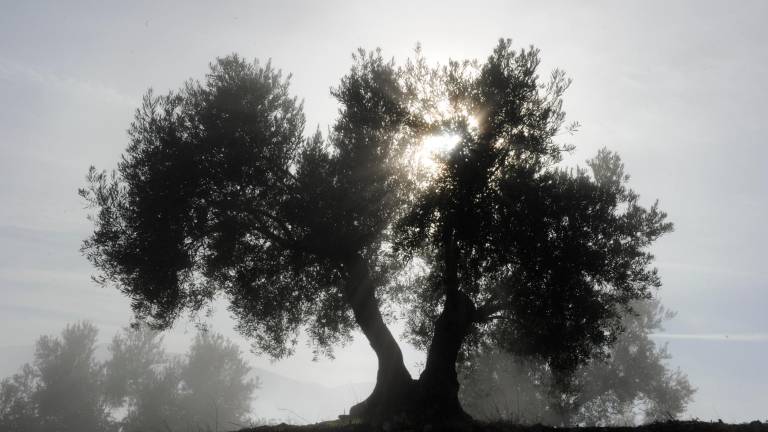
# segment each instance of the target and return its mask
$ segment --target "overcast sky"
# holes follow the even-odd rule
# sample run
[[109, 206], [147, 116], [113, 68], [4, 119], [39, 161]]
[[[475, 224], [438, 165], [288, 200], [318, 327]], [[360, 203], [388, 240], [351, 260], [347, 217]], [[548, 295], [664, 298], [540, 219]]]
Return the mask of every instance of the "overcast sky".
[[[486, 57], [499, 37], [511, 37], [518, 48], [532, 44], [542, 50], [542, 73], [559, 66], [575, 81], [564, 99], [569, 118], [583, 124], [579, 132], [566, 140], [578, 146], [571, 159], [580, 163], [604, 146], [621, 153], [634, 187], [648, 204], [657, 197], [677, 229], [653, 248], [664, 284], [658, 295], [666, 306], [678, 312], [657, 341], [669, 343], [673, 365], [679, 365], [699, 390], [687, 416], [736, 422], [768, 418], [768, 371], [768, 291], [765, 248], [768, 242], [767, 104], [768, 85], [767, 2], [644, 1], [630, 2], [353, 2], [111, 2], [26, 2], [2, 0], [0, 19], [0, 301], [0, 346], [31, 345], [40, 334], [58, 333], [66, 323], [87, 318], [101, 327], [104, 342], [130, 319], [129, 304], [116, 290], [101, 289], [88, 280], [92, 271], [77, 250], [90, 229], [77, 188], [83, 186], [88, 167], [113, 168], [127, 143], [126, 130], [141, 96], [150, 86], [160, 93], [179, 87], [187, 78], [201, 78], [214, 58], [235, 52], [247, 58], [272, 59], [275, 66], [293, 74], [293, 93], [304, 99], [310, 128], [325, 129], [338, 110], [328, 91], [349, 68], [353, 49], [381, 47], [385, 55], [403, 61], [419, 41], [432, 61]], [[375, 380], [375, 357], [363, 340], [337, 351], [337, 360], [312, 363], [305, 349], [292, 359], [274, 364], [254, 356], [253, 362], [292, 377], [333, 385]], [[221, 306], [211, 320], [214, 329], [236, 338], [226, 313]], [[181, 322], [167, 340], [180, 347], [194, 327]], [[404, 346], [414, 374], [422, 355]]]

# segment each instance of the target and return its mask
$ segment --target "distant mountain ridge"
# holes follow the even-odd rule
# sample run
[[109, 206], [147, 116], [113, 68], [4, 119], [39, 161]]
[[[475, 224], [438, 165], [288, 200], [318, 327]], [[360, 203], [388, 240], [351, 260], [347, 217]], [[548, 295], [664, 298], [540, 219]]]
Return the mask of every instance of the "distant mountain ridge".
[[351, 406], [367, 397], [373, 389], [374, 383], [353, 383], [341, 386], [329, 387], [320, 384], [296, 380], [282, 376], [261, 368], [253, 368], [250, 377], [258, 377], [260, 385], [255, 394], [255, 398], [252, 404], [254, 415], [260, 419], [272, 423], [286, 422], [296, 424], [315, 423], [320, 421], [336, 419], [339, 414], [347, 413]]

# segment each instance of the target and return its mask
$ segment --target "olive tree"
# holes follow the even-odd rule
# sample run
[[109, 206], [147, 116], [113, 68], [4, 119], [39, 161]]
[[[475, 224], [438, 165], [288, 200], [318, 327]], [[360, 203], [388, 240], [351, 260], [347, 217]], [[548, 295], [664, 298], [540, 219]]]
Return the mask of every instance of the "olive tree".
[[[147, 93], [129, 131], [130, 142], [115, 172], [91, 170], [81, 195], [93, 206], [94, 233], [83, 244], [83, 252], [100, 271], [99, 280], [117, 287], [131, 299], [135, 314], [162, 329], [186, 311], [198, 312], [219, 294], [227, 298], [240, 330], [260, 351], [277, 358], [292, 354], [298, 332], [305, 331], [318, 354], [329, 354], [358, 328], [369, 341], [378, 359], [377, 382], [371, 395], [349, 412], [353, 415], [378, 421], [401, 413], [422, 417], [450, 419], [466, 417], [459, 404], [456, 361], [467, 341], [488, 340], [518, 353], [542, 359], [559, 371], [573, 370], [614, 339], [619, 320], [616, 309], [634, 299], [647, 297], [660, 283], [647, 246], [672, 228], [656, 205], [644, 208], [630, 189], [619, 156], [604, 150], [583, 169], [565, 170], [558, 165], [568, 148], [555, 141], [565, 122], [561, 98], [570, 82], [558, 71], [545, 81], [538, 76], [538, 50], [514, 50], [509, 40], [501, 40], [485, 62], [468, 61], [430, 67], [420, 56], [400, 67], [377, 52], [358, 51], [349, 72], [331, 92], [339, 102], [338, 117], [327, 133], [306, 134], [302, 105], [289, 92], [289, 81], [270, 66], [247, 62], [234, 55], [216, 60], [204, 82], [190, 81], [178, 91], [159, 96]], [[428, 350], [424, 372], [415, 380], [405, 368], [401, 351], [382, 315], [382, 307], [392, 303], [410, 308], [410, 338]], [[435, 153], [426, 148], [437, 139], [454, 143]]]
[[651, 337], [652, 333], [662, 330], [662, 322], [674, 316], [656, 300], [632, 302], [632, 311], [622, 313], [622, 330], [615, 343], [606, 348], [602, 358], [593, 358], [573, 372], [565, 385], [557, 385], [547, 364], [527, 358], [511, 355], [493, 346], [479, 346], [460, 363], [461, 401], [464, 408], [475, 417], [487, 420], [513, 420], [526, 423], [543, 423], [553, 425], [614, 425], [633, 424], [638, 420], [645, 423], [675, 419], [682, 415], [695, 392], [684, 373], [668, 366], [667, 361], [670, 357], [665, 344], [657, 345]]
[[103, 365], [96, 360], [95, 353], [98, 329], [88, 321], [66, 325], [59, 336], [41, 336], [36, 342], [33, 362], [23, 366], [20, 372], [0, 382], [0, 429], [34, 431], [54, 430], [66, 432], [88, 430], [97, 432], [117, 430], [103, 394], [104, 372]]
[[254, 390], [257, 386], [256, 380], [249, 378], [250, 367], [243, 357], [238, 346], [220, 334], [204, 331], [197, 333], [185, 356], [168, 354], [165, 350], [160, 333], [143, 326], [136, 328], [128, 328], [114, 337], [110, 347], [111, 357], [106, 363], [106, 383], [104, 392], [112, 408], [126, 412], [120, 424], [124, 431], [156, 431], [197, 429], [214, 430], [227, 430], [247, 422]]

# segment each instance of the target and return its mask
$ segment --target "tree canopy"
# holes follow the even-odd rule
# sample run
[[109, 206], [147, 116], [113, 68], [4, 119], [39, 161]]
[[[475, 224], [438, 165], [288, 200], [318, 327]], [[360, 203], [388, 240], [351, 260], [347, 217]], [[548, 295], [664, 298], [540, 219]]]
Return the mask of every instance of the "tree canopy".
[[127, 431], [154, 431], [195, 429], [226, 430], [245, 425], [249, 421], [250, 405], [257, 382], [249, 377], [250, 368], [245, 361], [236, 345], [219, 334], [200, 331], [195, 337], [186, 356], [176, 356], [166, 353], [159, 333], [145, 327], [127, 329], [121, 334], [116, 335], [110, 346], [111, 357], [106, 364], [106, 380], [105, 393], [109, 396], [110, 406], [126, 411], [120, 425]]
[[94, 357], [97, 332], [96, 327], [86, 321], [69, 325], [62, 331], [60, 337], [42, 336], [36, 342], [33, 364], [26, 364], [18, 374], [3, 380], [0, 384], [0, 430], [21, 430], [33, 432], [49, 430], [65, 431], [109, 431], [116, 430], [105, 400], [100, 390], [103, 380], [103, 367]]
[[[115, 172], [91, 170], [81, 195], [93, 206], [94, 233], [83, 243], [83, 252], [101, 272], [100, 281], [114, 285], [130, 298], [136, 315], [159, 328], [169, 327], [183, 311], [198, 311], [219, 294], [228, 299], [240, 331], [252, 340], [256, 349], [278, 358], [292, 353], [298, 332], [305, 329], [318, 353], [328, 354], [357, 327], [366, 335], [380, 362], [376, 389], [353, 413], [373, 419], [418, 405], [422, 413], [459, 415], [455, 362], [468, 342], [489, 341], [505, 349], [542, 360], [565, 376], [613, 341], [620, 329], [619, 311], [660, 285], [648, 246], [672, 227], [656, 204], [646, 209], [629, 187], [619, 156], [604, 149], [583, 168], [564, 168], [560, 161], [569, 148], [556, 139], [564, 128], [563, 95], [570, 82], [559, 70], [543, 81], [538, 74], [539, 50], [513, 50], [510, 40], [501, 40], [486, 61], [451, 61], [445, 66], [429, 66], [420, 53], [400, 67], [379, 52], [357, 51], [350, 71], [330, 93], [339, 101], [339, 114], [328, 133], [305, 134], [302, 104], [289, 94], [289, 81], [271, 66], [248, 62], [235, 55], [217, 59], [204, 81], [190, 81], [178, 91], [159, 96], [148, 91], [129, 131], [130, 142]], [[429, 352], [424, 373], [415, 381], [405, 369], [399, 347], [383, 319], [380, 307], [393, 304], [409, 308], [409, 335]], [[442, 150], [429, 152], [428, 142], [443, 142]]]
[[250, 403], [258, 381], [249, 377], [250, 369], [237, 346], [219, 334], [204, 332], [198, 333], [185, 356], [166, 353], [159, 333], [146, 327], [128, 328], [114, 337], [109, 347], [110, 355], [105, 361], [98, 361], [95, 354], [97, 330], [93, 324], [82, 322], [66, 326], [60, 337], [42, 336], [37, 340], [33, 363], [24, 365], [19, 372], [0, 381], [0, 430], [39, 432], [52, 430], [82, 432], [197, 430], [227, 430], [250, 423]]
[[487, 420], [512, 420], [525, 423], [540, 423], [554, 425], [634, 425], [638, 419], [645, 423], [675, 419], [683, 413], [695, 390], [681, 371], [670, 369], [666, 363], [670, 356], [665, 345], [658, 346], [650, 337], [651, 333], [662, 331], [662, 323], [674, 316], [655, 299], [632, 302], [632, 311], [623, 313], [622, 320], [624, 330], [613, 345], [606, 347], [604, 358], [594, 358], [573, 372], [566, 386], [558, 385], [546, 363], [521, 356], [514, 356], [495, 346], [479, 346], [460, 363], [462, 404], [473, 416]]

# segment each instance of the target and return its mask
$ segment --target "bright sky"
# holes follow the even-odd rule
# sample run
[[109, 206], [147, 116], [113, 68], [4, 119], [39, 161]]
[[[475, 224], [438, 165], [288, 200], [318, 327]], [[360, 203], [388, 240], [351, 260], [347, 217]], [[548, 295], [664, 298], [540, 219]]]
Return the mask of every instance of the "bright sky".
[[[215, 2], [18, 2], [5, 0], [0, 15], [0, 284], [0, 346], [31, 344], [40, 334], [57, 333], [68, 322], [87, 318], [100, 326], [105, 341], [130, 318], [128, 303], [116, 290], [101, 289], [89, 281], [91, 270], [77, 248], [90, 229], [76, 188], [83, 186], [88, 167], [113, 168], [127, 143], [126, 131], [138, 102], [149, 86], [160, 92], [179, 87], [188, 77], [201, 78], [213, 58], [235, 52], [247, 58], [272, 59], [275, 66], [293, 74], [293, 93], [304, 99], [311, 130], [318, 124], [324, 131], [338, 109], [328, 91], [349, 68], [353, 49], [381, 47], [386, 56], [405, 59], [419, 41], [430, 60], [485, 58], [500, 37], [511, 37], [519, 48], [533, 44], [542, 50], [542, 73], [560, 66], [574, 81], [564, 104], [570, 118], [583, 124], [577, 135], [564, 138], [578, 147], [572, 159], [580, 163], [605, 145], [621, 154], [634, 187], [649, 203], [657, 197], [677, 228], [654, 247], [664, 284], [659, 294], [664, 304], [678, 313], [658, 340], [668, 341], [674, 364], [680, 366], [699, 390], [687, 416], [728, 421], [766, 420], [768, 376], [763, 363], [768, 356], [768, 288], [764, 246], [768, 241], [768, 178], [767, 161], [768, 107], [763, 99], [768, 92], [767, 2], [740, 1], [470, 2]], [[375, 360], [365, 341], [338, 350], [336, 361], [310, 362], [311, 354], [302, 349], [295, 358], [275, 364], [255, 357], [255, 363], [291, 377], [335, 385], [375, 379]], [[236, 338], [221, 306], [211, 320], [214, 329]], [[194, 327], [181, 323], [168, 340], [180, 346]], [[407, 358], [415, 373], [420, 354], [406, 347]]]

